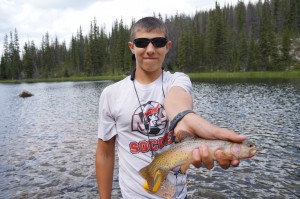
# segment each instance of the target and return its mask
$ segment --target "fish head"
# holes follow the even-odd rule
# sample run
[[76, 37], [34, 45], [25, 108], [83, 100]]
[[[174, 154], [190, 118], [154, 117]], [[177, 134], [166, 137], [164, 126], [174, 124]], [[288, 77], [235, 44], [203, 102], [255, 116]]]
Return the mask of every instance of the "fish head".
[[234, 144], [233, 144], [232, 148], [232, 152], [234, 156], [238, 159], [244, 159], [251, 158], [257, 154], [258, 150], [258, 149], [255, 144], [254, 144], [250, 142], [244, 142], [246, 143]]
[[250, 158], [256, 155], [259, 150], [254, 144], [249, 144], [248, 148], [249, 146], [249, 154]]

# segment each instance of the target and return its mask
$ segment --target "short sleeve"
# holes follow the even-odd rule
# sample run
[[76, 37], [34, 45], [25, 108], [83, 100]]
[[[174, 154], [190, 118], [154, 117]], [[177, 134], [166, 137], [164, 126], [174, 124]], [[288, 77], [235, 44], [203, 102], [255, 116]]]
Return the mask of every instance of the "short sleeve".
[[108, 98], [110, 97], [109, 92], [108, 86], [107, 88], [105, 88], [101, 94], [99, 104], [99, 108], [98, 127], [98, 138], [104, 140], [102, 141], [106, 141], [110, 139], [115, 135], [117, 134], [116, 127], [115, 119], [114, 118], [111, 111], [111, 105], [110, 105], [112, 101]]
[[173, 74], [170, 87], [168, 88], [170, 89], [175, 86], [178, 86], [184, 89], [187, 93], [192, 94], [192, 84], [190, 79], [188, 75], [185, 74], [180, 72], [177, 72]]

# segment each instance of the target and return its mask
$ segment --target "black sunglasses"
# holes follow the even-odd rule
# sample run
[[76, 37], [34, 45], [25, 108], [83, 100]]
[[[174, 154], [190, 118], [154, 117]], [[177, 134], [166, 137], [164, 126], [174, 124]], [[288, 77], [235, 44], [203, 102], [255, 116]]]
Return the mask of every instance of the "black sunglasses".
[[133, 40], [133, 44], [134, 43], [136, 47], [141, 48], [146, 48], [150, 42], [152, 43], [154, 47], [158, 48], [162, 48], [163, 47], [167, 44], [168, 40], [166, 38], [162, 37], [158, 37], [150, 39], [146, 38], [137, 38]]

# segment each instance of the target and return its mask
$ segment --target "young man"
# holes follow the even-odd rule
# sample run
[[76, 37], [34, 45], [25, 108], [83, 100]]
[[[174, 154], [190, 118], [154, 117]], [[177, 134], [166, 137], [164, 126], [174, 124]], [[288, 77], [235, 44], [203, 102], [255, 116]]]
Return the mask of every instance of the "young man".
[[[141, 18], [131, 29], [131, 40], [128, 44], [136, 59], [136, 69], [132, 75], [104, 89], [100, 98], [99, 113], [98, 144], [96, 154], [96, 171], [98, 187], [101, 199], [111, 198], [115, 153], [115, 146], [117, 146], [119, 161], [119, 183], [123, 198], [162, 198], [155, 194], [148, 193], [143, 187], [145, 181], [137, 172], [152, 161], [155, 153], [165, 150], [173, 145], [173, 133], [180, 137], [181, 133], [188, 132], [196, 136], [208, 139], [221, 139], [241, 142], [245, 140], [245, 136], [239, 135], [232, 131], [215, 126], [193, 112], [192, 90], [192, 85], [188, 76], [182, 73], [172, 73], [163, 71], [162, 66], [164, 59], [172, 44], [168, 39], [167, 29], [161, 20], [151, 17]], [[193, 165], [198, 168], [203, 164], [209, 169], [213, 168], [214, 163], [206, 145], [202, 145], [193, 151]], [[177, 190], [173, 198], [185, 198], [187, 193], [186, 186], [186, 175], [171, 171], [166, 178], [175, 185]], [[221, 167], [225, 169], [231, 165], [235, 166], [239, 165], [239, 160], [232, 161], [219, 159], [222, 155], [223, 151], [217, 151], [215, 155]]]

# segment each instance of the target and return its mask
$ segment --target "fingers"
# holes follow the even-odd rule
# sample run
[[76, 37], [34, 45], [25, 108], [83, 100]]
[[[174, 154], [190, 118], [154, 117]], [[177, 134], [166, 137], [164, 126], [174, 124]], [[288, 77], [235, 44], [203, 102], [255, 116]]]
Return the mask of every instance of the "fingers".
[[200, 152], [201, 158], [203, 163], [207, 169], [212, 169], [214, 166], [214, 161], [208, 150], [208, 147], [205, 145], [200, 145]]
[[231, 161], [227, 159], [226, 160], [226, 156], [223, 151], [219, 150], [217, 151], [216, 151], [215, 155], [219, 165], [224, 169], [228, 169], [230, 167], [231, 163]]
[[205, 145], [200, 145], [199, 148], [193, 150], [193, 159], [192, 164], [197, 168], [198, 168], [202, 165], [200, 164], [203, 163], [207, 169], [212, 169], [214, 166], [214, 161], [208, 150], [208, 147]]
[[231, 166], [235, 167], [239, 166], [240, 161], [238, 160], [232, 160], [231, 162]]
[[[209, 154], [208, 147], [205, 145], [200, 145], [199, 148], [194, 149], [192, 153], [192, 157], [193, 157], [192, 163], [196, 168], [200, 168], [202, 163], [204, 164], [207, 169], [212, 169], [214, 166], [214, 162], [213, 158], [210, 153]], [[239, 160], [230, 160], [222, 150], [219, 150], [215, 152], [216, 159], [218, 163], [223, 169], [227, 169], [231, 166], [236, 167], [239, 165]]]
[[215, 152], [215, 155], [219, 165], [224, 169], [228, 169], [231, 166], [236, 167], [238, 166], [240, 161], [236, 159], [234, 160], [230, 159], [232, 158], [227, 157], [225, 153], [223, 151], [219, 150]]
[[199, 148], [197, 148], [193, 150], [192, 155], [193, 158], [192, 163], [196, 168], [200, 168], [202, 163], [201, 160], [200, 152]]

